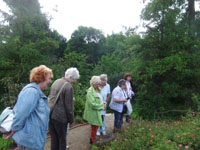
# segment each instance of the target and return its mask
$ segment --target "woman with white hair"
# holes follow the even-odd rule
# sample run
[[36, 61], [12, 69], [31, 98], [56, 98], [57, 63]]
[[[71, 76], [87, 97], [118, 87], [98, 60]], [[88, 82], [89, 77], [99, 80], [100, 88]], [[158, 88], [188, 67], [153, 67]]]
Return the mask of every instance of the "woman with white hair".
[[50, 122], [49, 126], [51, 137], [51, 150], [65, 150], [66, 148], [66, 131], [67, 125], [73, 123], [74, 119], [73, 100], [73, 90], [72, 83], [76, 82], [80, 75], [79, 76], [79, 71], [75, 68], [68, 68], [65, 73], [65, 77], [58, 79], [52, 84], [49, 97], [48, 97], [50, 107], [53, 103], [54, 105], [51, 110], [50, 117]]
[[[100, 75], [101, 83], [101, 87], [100, 85], [101, 90], [101, 94], [103, 98], [102, 104], [104, 102], [108, 103], [110, 94], [110, 86], [107, 82], [108, 79], [106, 74], [102, 74]], [[106, 119], [105, 117], [106, 113], [106, 109], [102, 110], [101, 109], [101, 113], [103, 125], [102, 126], [98, 128], [97, 133], [97, 135], [102, 135], [100, 134], [106, 135], [106, 123], [105, 119]]]
[[88, 121], [88, 122], [91, 126], [91, 131], [90, 144], [96, 143], [96, 137], [97, 129], [100, 127], [98, 126], [102, 126], [102, 120], [100, 111], [105, 109], [106, 107], [106, 101], [105, 103], [101, 103], [102, 99], [103, 99], [100, 93], [100, 89], [99, 87], [101, 83], [100, 77], [98, 76], [93, 76], [90, 81], [90, 83], [91, 87], [89, 88], [87, 92], [85, 108], [84, 113], [84, 119]]

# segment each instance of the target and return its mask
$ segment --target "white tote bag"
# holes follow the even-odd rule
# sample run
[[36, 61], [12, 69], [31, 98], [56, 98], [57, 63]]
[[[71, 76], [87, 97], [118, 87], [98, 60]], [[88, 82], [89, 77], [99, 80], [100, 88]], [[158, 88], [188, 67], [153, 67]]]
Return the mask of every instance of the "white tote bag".
[[9, 108], [11, 107], [8, 107], [1, 113], [0, 118], [0, 132], [3, 133], [7, 133], [11, 131], [11, 127], [13, 122], [14, 114], [12, 109]]
[[131, 115], [132, 111], [133, 111], [132, 108], [132, 104], [131, 106], [130, 100], [127, 100], [129, 101], [124, 104], [127, 106], [127, 115]]

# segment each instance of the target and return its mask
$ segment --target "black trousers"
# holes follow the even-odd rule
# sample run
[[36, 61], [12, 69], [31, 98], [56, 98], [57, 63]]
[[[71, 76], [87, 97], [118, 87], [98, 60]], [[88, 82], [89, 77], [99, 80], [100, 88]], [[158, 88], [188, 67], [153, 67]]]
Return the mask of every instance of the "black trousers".
[[50, 119], [49, 128], [51, 136], [51, 150], [66, 150], [66, 133], [67, 123], [63, 123], [52, 119]]

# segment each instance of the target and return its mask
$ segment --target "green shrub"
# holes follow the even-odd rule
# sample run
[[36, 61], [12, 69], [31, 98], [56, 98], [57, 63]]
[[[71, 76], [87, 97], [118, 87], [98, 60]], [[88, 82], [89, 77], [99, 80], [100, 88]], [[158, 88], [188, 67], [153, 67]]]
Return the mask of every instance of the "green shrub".
[[74, 106], [74, 113], [75, 117], [78, 116], [82, 117], [84, 112], [85, 106], [86, 96], [88, 87], [83, 86], [79, 83], [76, 83], [74, 86], [74, 95], [75, 99]]
[[83, 98], [78, 96], [75, 96], [75, 100], [76, 98], [74, 105], [74, 115], [77, 116], [81, 116], [82, 117], [84, 112], [85, 106], [85, 101], [87, 101]]
[[7, 140], [4, 140], [4, 139], [0, 137], [0, 150], [8, 150], [13, 140], [11, 138]]
[[82, 117], [80, 116], [75, 116], [75, 123], [79, 124], [84, 122]]
[[20, 91], [25, 85], [26, 84], [18, 84], [13, 82], [11, 78], [5, 78], [1, 80], [0, 79], [2, 86], [3, 84], [5, 93], [1, 95], [0, 100], [0, 112], [6, 108], [4, 107], [8, 107], [13, 106], [17, 99], [17, 97]]

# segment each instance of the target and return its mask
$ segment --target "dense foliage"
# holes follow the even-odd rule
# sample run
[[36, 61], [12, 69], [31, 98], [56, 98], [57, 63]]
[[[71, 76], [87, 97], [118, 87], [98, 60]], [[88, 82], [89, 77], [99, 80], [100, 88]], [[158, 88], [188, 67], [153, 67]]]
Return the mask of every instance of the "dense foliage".
[[[140, 108], [140, 111], [143, 116], [152, 117], [153, 112], [162, 110], [177, 109], [177, 108], [186, 109], [193, 106], [193, 95], [199, 96], [200, 70], [200, 45], [199, 36], [196, 22], [200, 21], [198, 17], [191, 18], [189, 13], [191, 12], [188, 2], [183, 0], [169, 1], [154, 0], [147, 5], [142, 14], [144, 20], [148, 21], [147, 30], [144, 36], [140, 49], [135, 51], [135, 58], [133, 64], [133, 74], [137, 75], [136, 79], [136, 83], [138, 87], [138, 104]], [[196, 12], [197, 16], [200, 12]], [[194, 32], [191, 35], [191, 30]]]
[[[75, 104], [75, 114], [81, 118], [84, 107], [86, 90], [89, 86], [89, 81], [92, 75], [98, 75], [104, 73], [108, 74], [108, 83], [110, 83], [112, 89], [116, 86], [119, 79], [123, 78], [123, 74], [128, 72], [132, 73], [134, 88], [136, 95], [134, 99], [134, 117], [145, 118], [152, 119], [155, 112], [157, 112], [174, 109], [189, 110], [198, 111], [197, 105], [200, 101], [200, 24], [200, 12], [196, 10], [194, 0], [151, 0], [146, 6], [142, 12], [141, 17], [147, 32], [140, 34], [136, 33], [137, 29], [131, 28], [119, 33], [114, 33], [105, 37], [101, 30], [90, 27], [85, 27], [81, 26], [74, 31], [69, 41], [55, 31], [52, 31], [49, 27], [49, 21], [48, 16], [42, 13], [39, 4], [37, 0], [4, 0], [10, 10], [10, 13], [0, 11], [4, 18], [0, 23], [0, 98], [1, 110], [6, 106], [10, 106], [17, 98], [18, 93], [23, 86], [28, 83], [29, 73], [32, 68], [40, 64], [44, 64], [53, 69], [54, 77], [53, 81], [63, 76], [66, 69], [70, 67], [77, 67], [80, 72], [81, 77], [74, 87], [76, 101]], [[47, 89], [46, 96], [50, 92]]]

